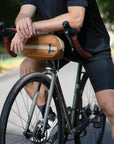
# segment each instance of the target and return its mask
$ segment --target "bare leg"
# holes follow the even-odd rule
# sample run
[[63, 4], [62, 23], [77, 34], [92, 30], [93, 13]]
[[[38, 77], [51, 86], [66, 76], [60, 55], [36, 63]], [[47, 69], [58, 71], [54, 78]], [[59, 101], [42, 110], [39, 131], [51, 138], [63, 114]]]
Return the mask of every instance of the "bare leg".
[[[22, 63], [20, 67], [20, 77], [21, 77], [26, 74], [32, 72], [43, 72], [45, 70], [45, 66], [46, 66], [45, 62], [36, 62], [35, 60], [28, 58], [26, 58]], [[46, 103], [46, 99], [47, 89], [44, 85], [41, 85], [41, 87], [37, 102], [37, 105], [40, 106], [45, 104]], [[37, 86], [37, 83], [33, 82], [35, 83], [31, 83], [26, 86], [25, 89], [29, 96], [33, 99], [36, 86]]]
[[112, 133], [112, 137], [114, 142], [114, 90], [108, 89], [109, 90], [105, 90], [97, 92], [96, 95], [98, 102], [101, 108], [105, 114], [108, 118], [111, 123]]

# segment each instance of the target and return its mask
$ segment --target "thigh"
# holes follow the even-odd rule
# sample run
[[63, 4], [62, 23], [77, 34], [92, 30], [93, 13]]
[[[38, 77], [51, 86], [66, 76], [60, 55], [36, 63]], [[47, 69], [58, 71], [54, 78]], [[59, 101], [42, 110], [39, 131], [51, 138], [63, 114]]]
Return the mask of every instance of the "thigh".
[[104, 56], [104, 58], [93, 60], [95, 61], [91, 61], [85, 64], [84, 66], [89, 75], [90, 79], [96, 93], [97, 92], [103, 90], [110, 89], [114, 89], [114, 65], [112, 61], [111, 57], [107, 57], [106, 59]]

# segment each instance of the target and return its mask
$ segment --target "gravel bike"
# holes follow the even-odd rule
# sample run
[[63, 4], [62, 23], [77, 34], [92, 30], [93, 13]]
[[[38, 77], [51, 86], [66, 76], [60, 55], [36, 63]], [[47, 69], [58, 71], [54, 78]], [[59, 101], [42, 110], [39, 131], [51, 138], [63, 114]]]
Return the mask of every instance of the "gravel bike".
[[[33, 143], [34, 144], [63, 144], [67, 142], [70, 134], [72, 135], [74, 140], [76, 144], [100, 144], [102, 140], [105, 128], [105, 124], [106, 118], [104, 114], [100, 108], [97, 102], [94, 91], [90, 82], [88, 74], [80, 63], [78, 65], [73, 99], [72, 106], [68, 107], [65, 101], [62, 90], [59, 80], [58, 75], [58, 70], [55, 65], [55, 61], [47, 61], [46, 71], [42, 73], [37, 72], [33, 72], [26, 75], [19, 79], [12, 88], [8, 95], [3, 107], [0, 120], [0, 144], [12, 144], [17, 143], [25, 144], [25, 143], [29, 144]], [[43, 118], [37, 104], [37, 100], [42, 86], [45, 86], [47, 89], [47, 101], [44, 116]], [[4, 37], [5, 45], [8, 51], [11, 55], [16, 56], [15, 53], [10, 51], [8, 41], [8, 37], [11, 32], [17, 30], [9, 28], [11, 29], [5, 27], [4, 23], [0, 23], [0, 32]], [[65, 33], [73, 49], [74, 44], [73, 41], [74, 35], [77, 35], [77, 29], [71, 28], [67, 21], [63, 25], [65, 29]], [[52, 122], [49, 118], [49, 112], [50, 106], [55, 114], [55, 118]], [[32, 100], [29, 96], [26, 89], [29, 87], [27, 86], [31, 86], [30, 90], [34, 94], [34, 98]]]

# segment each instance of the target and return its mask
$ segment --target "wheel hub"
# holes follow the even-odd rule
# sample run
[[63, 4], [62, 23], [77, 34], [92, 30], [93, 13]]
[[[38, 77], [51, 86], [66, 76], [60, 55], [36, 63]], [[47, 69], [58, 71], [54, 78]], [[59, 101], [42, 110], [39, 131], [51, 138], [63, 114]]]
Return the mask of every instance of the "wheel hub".
[[38, 121], [36, 124], [36, 125], [33, 132], [33, 137], [31, 138], [31, 142], [37, 144], [43, 143], [46, 142], [47, 136], [46, 138], [46, 134], [42, 135], [42, 133], [43, 121]]

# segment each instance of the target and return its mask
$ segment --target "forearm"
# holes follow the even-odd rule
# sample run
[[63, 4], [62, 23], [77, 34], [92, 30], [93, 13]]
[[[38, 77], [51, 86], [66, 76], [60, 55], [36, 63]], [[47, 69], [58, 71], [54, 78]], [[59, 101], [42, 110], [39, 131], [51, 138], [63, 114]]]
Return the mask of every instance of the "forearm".
[[39, 22], [34, 22], [35, 29], [39, 31], [51, 32], [60, 30], [64, 30], [63, 29], [62, 23], [65, 21], [68, 21], [72, 27], [76, 28], [80, 28], [82, 27], [85, 14], [85, 10], [86, 9], [82, 8], [82, 12], [80, 13], [75, 14], [74, 11], [72, 12], [67, 13], [56, 17], [48, 20], [38, 21]]
[[36, 7], [31, 5], [26, 5], [22, 6], [20, 11], [17, 17], [15, 22], [16, 28], [17, 31], [21, 38], [22, 37], [24, 36], [25, 38], [29, 37], [36, 32], [35, 31], [35, 30], [33, 26], [32, 17], [34, 16], [36, 9]]
[[50, 32], [56, 31], [63, 30], [63, 28], [62, 23], [67, 20], [73, 28], [74, 27], [80, 28], [81, 26], [80, 22], [78, 22], [80, 21], [76, 19], [74, 23], [72, 19], [68, 14], [63, 14], [65, 15], [62, 15], [52, 19], [42, 21], [34, 22], [35, 28], [35, 29], [39, 31]]
[[56, 31], [63, 30], [62, 22], [67, 21], [70, 23], [71, 27], [77, 28], [81, 28], [82, 27], [85, 14], [85, 8], [83, 7], [78, 6], [74, 6], [68, 7], [68, 13], [63, 14], [51, 19], [35, 22], [33, 23], [31, 19], [35, 13], [36, 9], [36, 7], [29, 5], [22, 7], [19, 14], [16, 19], [16, 27], [18, 34], [19, 32], [20, 37], [22, 37], [24, 36], [25, 38], [30, 37], [33, 33], [34, 35], [35, 31], [52, 32]]
[[26, 4], [28, 5], [23, 5], [21, 8], [19, 13], [15, 21], [15, 23], [16, 25], [19, 20], [28, 18], [32, 19], [33, 15], [34, 16], [36, 9], [36, 7], [32, 5]]

